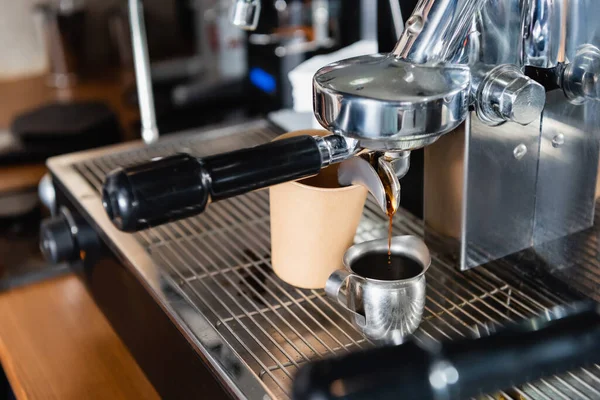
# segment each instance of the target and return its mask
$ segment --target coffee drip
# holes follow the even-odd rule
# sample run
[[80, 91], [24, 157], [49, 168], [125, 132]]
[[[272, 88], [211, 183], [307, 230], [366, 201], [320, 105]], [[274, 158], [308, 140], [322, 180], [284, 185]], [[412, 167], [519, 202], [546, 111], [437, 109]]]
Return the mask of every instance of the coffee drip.
[[391, 255], [391, 242], [393, 234], [393, 218], [397, 210], [398, 204], [397, 193], [393, 190], [392, 182], [390, 178], [387, 174], [383, 173], [381, 169], [378, 169], [378, 174], [384, 187], [386, 204], [386, 213], [389, 219], [388, 234], [388, 264], [392, 264]]

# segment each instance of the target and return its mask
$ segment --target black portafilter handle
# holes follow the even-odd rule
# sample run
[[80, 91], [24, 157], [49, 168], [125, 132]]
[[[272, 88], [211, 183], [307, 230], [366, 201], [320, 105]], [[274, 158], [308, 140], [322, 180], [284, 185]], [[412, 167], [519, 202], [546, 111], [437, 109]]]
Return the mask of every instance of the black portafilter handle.
[[596, 305], [586, 303], [567, 316], [551, 321], [539, 318], [504, 328], [496, 333], [477, 339], [441, 343], [417, 344], [414, 340], [395, 347], [386, 347], [360, 352], [337, 358], [322, 360], [301, 368], [294, 381], [293, 396], [295, 400], [322, 399], [433, 399], [438, 400], [465, 399], [518, 385], [547, 376], [567, 371], [588, 364], [600, 362], [600, 316]]
[[309, 136], [297, 136], [254, 147], [202, 158], [197, 158], [187, 154], [178, 154], [127, 168], [120, 168], [112, 172], [106, 177], [103, 187], [103, 205], [109, 217], [117, 228], [123, 231], [132, 232], [201, 213], [209, 203], [217, 201], [284, 182], [295, 180], [317, 174], [322, 166], [322, 158], [320, 148], [316, 138]]

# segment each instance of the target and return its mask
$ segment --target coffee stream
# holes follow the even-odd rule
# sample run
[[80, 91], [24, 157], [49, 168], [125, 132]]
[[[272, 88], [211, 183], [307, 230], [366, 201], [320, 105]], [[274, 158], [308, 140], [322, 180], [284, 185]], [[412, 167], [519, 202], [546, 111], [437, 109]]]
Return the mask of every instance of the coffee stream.
[[384, 187], [385, 194], [386, 200], [386, 213], [389, 219], [388, 234], [388, 264], [391, 264], [391, 244], [393, 232], [393, 218], [397, 210], [397, 194], [394, 192], [390, 178], [383, 173], [379, 172], [378, 174]]

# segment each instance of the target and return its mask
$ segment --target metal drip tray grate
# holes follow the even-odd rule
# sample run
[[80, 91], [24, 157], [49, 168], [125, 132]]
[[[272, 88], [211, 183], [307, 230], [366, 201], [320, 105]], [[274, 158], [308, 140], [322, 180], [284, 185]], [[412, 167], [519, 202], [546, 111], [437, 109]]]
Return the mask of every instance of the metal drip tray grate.
[[[270, 261], [269, 191], [260, 191], [213, 204], [203, 215], [157, 227], [136, 234], [139, 243], [144, 246], [182, 296], [197, 310], [202, 313], [225, 339], [240, 360], [263, 384], [271, 398], [289, 398], [292, 379], [298, 367], [304, 362], [371, 346], [350, 323], [343, 309], [326, 298], [322, 290], [300, 290], [284, 283], [274, 275]], [[483, 334], [494, 324], [501, 324], [541, 314], [550, 308], [578, 299], [574, 294], [556, 292], [534, 282], [517, 278], [503, 261], [465, 272], [458, 272], [449, 261], [433, 254], [433, 263], [427, 274], [427, 302], [423, 320], [415, 337], [446, 340]], [[209, 154], [257, 144], [271, 140], [277, 133], [264, 124], [258, 124], [252, 129], [223, 137], [196, 136], [148, 149], [109, 155], [75, 165], [76, 169], [96, 190], [100, 190], [102, 179], [113, 168], [138, 162], [184, 149], [198, 155]], [[600, 367], [594, 366], [563, 375], [531, 383], [483, 398], [524, 399], [600, 399]], [[387, 237], [387, 221], [372, 202], [368, 201], [355, 241]], [[400, 212], [394, 221], [394, 234], [423, 235], [421, 223], [407, 212]]]

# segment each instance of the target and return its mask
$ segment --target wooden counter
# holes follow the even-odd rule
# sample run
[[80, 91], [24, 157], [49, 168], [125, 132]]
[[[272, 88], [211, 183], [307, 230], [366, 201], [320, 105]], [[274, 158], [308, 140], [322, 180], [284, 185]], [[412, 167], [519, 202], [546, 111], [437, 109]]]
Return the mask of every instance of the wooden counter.
[[[157, 399], [158, 395], [80, 281], [74, 275], [68, 276], [5, 292], [0, 292], [0, 362], [18, 399], [58, 399], [62, 400], [99, 399]], [[70, 89], [58, 90], [48, 87], [45, 83], [45, 77], [35, 77], [0, 82], [0, 130], [7, 129], [15, 116], [44, 104], [56, 101], [85, 100], [98, 100], [106, 102], [117, 114], [125, 133], [124, 139], [132, 139], [136, 136], [132, 129], [138, 118], [137, 107], [125, 103], [124, 88], [129, 85], [118, 72], [101, 77], [87, 79]], [[0, 192], [12, 192], [36, 186], [46, 170], [43, 164], [26, 165], [0, 167]]]
[[18, 399], [58, 399], [62, 400], [99, 399], [159, 399], [158, 395], [102, 313], [97, 307], [81, 282], [73, 275], [67, 276], [0, 294], [0, 362]]

